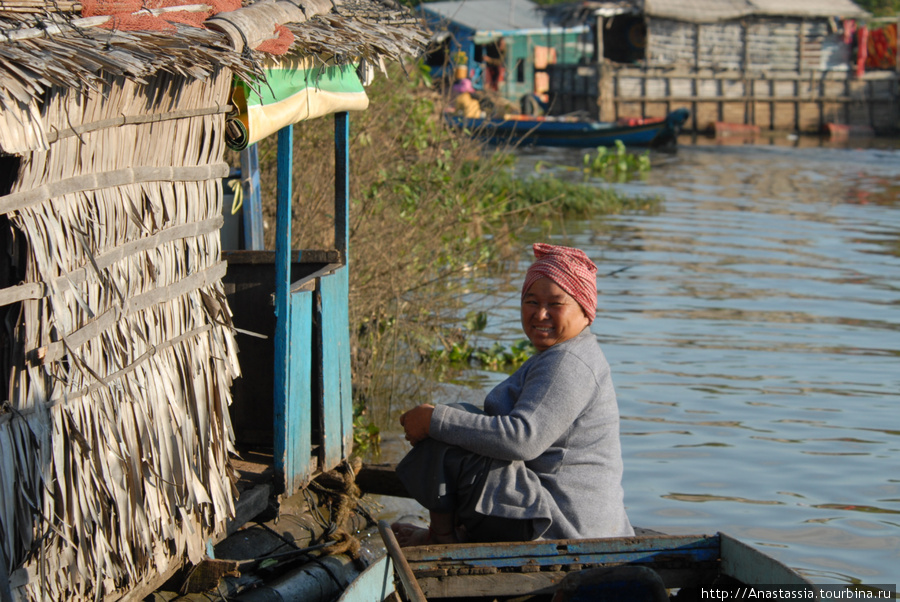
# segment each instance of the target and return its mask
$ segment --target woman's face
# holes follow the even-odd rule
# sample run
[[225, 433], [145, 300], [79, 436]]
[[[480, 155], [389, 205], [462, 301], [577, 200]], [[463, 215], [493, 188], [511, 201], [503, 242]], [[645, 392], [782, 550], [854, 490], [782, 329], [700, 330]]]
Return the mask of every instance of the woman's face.
[[521, 319], [524, 332], [536, 349], [543, 351], [556, 344], [570, 339], [579, 334], [589, 323], [580, 305], [550, 278], [544, 277], [534, 282], [523, 297], [521, 309]]

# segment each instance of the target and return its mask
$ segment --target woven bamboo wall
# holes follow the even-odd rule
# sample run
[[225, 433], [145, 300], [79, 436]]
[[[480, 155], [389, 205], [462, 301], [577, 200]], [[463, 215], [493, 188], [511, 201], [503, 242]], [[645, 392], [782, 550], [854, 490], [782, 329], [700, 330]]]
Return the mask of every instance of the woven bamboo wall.
[[0, 211], [8, 216], [11, 232], [25, 250], [25, 281], [0, 290], [0, 300], [14, 319], [9, 335], [20, 352], [11, 354], [2, 368], [9, 377], [8, 401], [0, 412], [0, 517], [3, 571], [20, 567], [8, 574], [12, 589], [26, 599], [91, 600], [128, 588], [184, 555], [199, 561], [207, 535], [222, 530], [234, 507], [228, 455], [233, 439], [227, 411], [231, 381], [238, 373], [236, 351], [221, 280], [226, 268], [220, 258], [221, 180], [229, 171], [222, 158], [224, 118], [231, 73], [221, 69], [205, 81], [161, 73], [140, 84], [121, 78], [107, 79], [108, 85], [85, 94], [53, 88], [44, 97], [41, 118], [51, 140], [50, 149], [22, 155], [12, 190], [0, 199]]
[[747, 17], [742, 19], [710, 23], [693, 23], [648, 17], [648, 39], [647, 54], [648, 64], [656, 67], [677, 66], [703, 69], [744, 70], [753, 72], [817, 70], [826, 71], [847, 71], [849, 67], [849, 47], [843, 43], [841, 33], [833, 29], [828, 18], [793, 18]]

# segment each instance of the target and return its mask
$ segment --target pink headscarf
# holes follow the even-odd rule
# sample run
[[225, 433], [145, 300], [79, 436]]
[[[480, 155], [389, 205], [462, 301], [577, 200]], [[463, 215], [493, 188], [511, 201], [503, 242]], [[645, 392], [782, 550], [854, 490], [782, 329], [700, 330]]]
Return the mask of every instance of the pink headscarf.
[[594, 320], [597, 308], [597, 288], [596, 281], [597, 267], [583, 251], [574, 248], [535, 242], [533, 249], [536, 259], [527, 272], [522, 290], [522, 299], [534, 282], [543, 277], [550, 278], [576, 301], [583, 309], [590, 323]]

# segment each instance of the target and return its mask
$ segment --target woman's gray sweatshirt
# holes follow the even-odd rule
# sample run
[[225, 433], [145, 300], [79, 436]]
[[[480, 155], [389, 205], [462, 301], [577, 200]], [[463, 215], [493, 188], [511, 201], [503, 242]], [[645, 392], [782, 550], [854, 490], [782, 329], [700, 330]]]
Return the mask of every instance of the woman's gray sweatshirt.
[[430, 423], [430, 437], [494, 459], [476, 510], [482, 514], [534, 521], [535, 538], [550, 539], [628, 536], [634, 533], [625, 511], [621, 481], [623, 468], [619, 435], [619, 414], [609, 366], [594, 335], [586, 328], [578, 335], [535, 355], [486, 396], [483, 415], [444, 405], [436, 407]]

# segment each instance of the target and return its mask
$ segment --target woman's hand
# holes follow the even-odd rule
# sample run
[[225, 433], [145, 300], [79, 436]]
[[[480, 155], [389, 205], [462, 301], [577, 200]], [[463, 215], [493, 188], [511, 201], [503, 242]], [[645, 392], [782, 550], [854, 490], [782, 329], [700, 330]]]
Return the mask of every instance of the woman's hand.
[[404, 413], [400, 418], [400, 424], [404, 428], [406, 440], [415, 445], [428, 437], [430, 428], [430, 422], [435, 406], [430, 404], [421, 404]]

